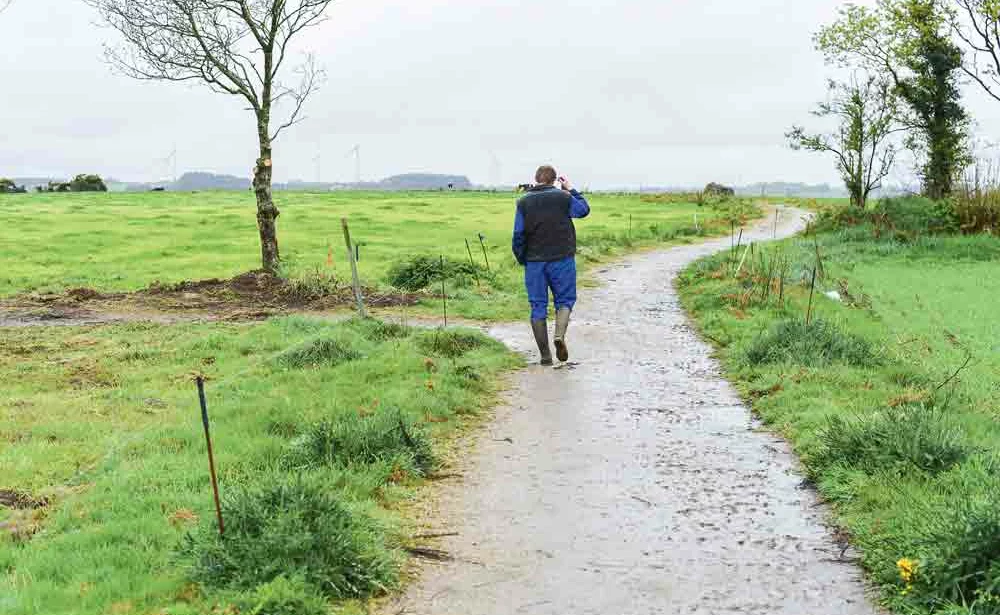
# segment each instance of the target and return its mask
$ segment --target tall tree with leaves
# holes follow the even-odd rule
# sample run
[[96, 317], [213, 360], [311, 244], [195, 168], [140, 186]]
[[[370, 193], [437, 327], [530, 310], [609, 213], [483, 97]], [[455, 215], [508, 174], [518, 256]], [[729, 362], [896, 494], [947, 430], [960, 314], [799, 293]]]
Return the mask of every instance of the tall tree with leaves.
[[[126, 74], [137, 79], [182, 82], [201, 82], [217, 92], [243, 98], [254, 115], [259, 154], [253, 172], [253, 189], [256, 195], [262, 266], [265, 270], [276, 272], [280, 257], [275, 221], [280, 213], [272, 200], [273, 144], [282, 131], [301, 120], [304, 103], [317, 86], [320, 74], [309, 55], [301, 65], [290, 69], [288, 62], [293, 39], [305, 29], [320, 22], [332, 0], [83, 0], [98, 10], [104, 22], [120, 34], [125, 43], [107, 50], [108, 59]], [[285, 79], [290, 73], [295, 75], [294, 84], [289, 85]]]
[[820, 104], [813, 114], [820, 118], [835, 118], [840, 122], [837, 131], [830, 133], [808, 133], [804, 127], [796, 126], [786, 135], [793, 149], [834, 154], [838, 169], [848, 190], [853, 205], [863, 208], [872, 192], [881, 187], [883, 179], [889, 175], [895, 159], [896, 148], [890, 137], [899, 130], [897, 98], [893, 86], [888, 80], [875, 76], [855, 77], [847, 83], [829, 82], [830, 100]]
[[951, 194], [954, 182], [968, 161], [967, 143], [969, 118], [961, 102], [959, 80], [962, 70], [962, 51], [950, 38], [951, 10], [940, 0], [880, 0], [875, 8], [849, 5], [842, 10], [840, 19], [820, 31], [816, 37], [817, 47], [830, 62], [863, 69], [889, 78], [906, 109], [903, 120], [910, 133], [908, 143], [924, 160], [920, 170], [926, 195], [932, 198], [942, 198]]

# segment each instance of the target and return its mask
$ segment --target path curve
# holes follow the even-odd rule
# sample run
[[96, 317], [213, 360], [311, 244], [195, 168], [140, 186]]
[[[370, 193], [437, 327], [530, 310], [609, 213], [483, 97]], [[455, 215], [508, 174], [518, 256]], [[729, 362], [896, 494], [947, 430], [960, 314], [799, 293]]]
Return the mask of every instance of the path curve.
[[[678, 272], [695, 259], [730, 246], [727, 238], [632, 257], [600, 274], [602, 288], [583, 293], [569, 338], [576, 366], [564, 369], [529, 368], [517, 375], [507, 403], [477, 440], [462, 472], [465, 479], [442, 490], [427, 517], [428, 529], [459, 533], [437, 544], [457, 558], [453, 562], [427, 565], [407, 593], [388, 606], [386, 613], [417, 615], [637, 615], [642, 614], [873, 615], [858, 569], [842, 560], [813, 493], [803, 488], [794, 458], [781, 440], [759, 429], [684, 314], [672, 284]], [[519, 324], [496, 327], [490, 332], [519, 351], [534, 353], [529, 327]], [[783, 208], [777, 235], [789, 236], [804, 227], [804, 212]], [[771, 238], [773, 219], [748, 232], [754, 241]]]

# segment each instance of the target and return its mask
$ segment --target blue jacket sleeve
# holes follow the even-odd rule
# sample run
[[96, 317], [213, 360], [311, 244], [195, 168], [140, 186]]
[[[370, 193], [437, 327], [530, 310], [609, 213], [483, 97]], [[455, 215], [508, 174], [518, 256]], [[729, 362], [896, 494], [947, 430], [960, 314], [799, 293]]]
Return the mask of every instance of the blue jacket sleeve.
[[518, 206], [515, 220], [512, 241], [512, 251], [518, 263], [524, 266], [525, 262], [526, 243], [524, 218], [522, 209]]
[[570, 213], [571, 218], [586, 218], [590, 213], [590, 207], [588, 202], [584, 196], [579, 192], [574, 189], [570, 191], [572, 197]]

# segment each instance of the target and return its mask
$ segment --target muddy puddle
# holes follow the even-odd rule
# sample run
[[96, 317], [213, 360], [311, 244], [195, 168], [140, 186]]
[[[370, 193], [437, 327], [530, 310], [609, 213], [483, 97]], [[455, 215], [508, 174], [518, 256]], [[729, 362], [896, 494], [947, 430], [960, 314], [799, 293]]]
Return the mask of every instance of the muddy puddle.
[[[631, 258], [601, 274], [602, 287], [582, 293], [570, 337], [573, 366], [558, 370], [533, 367], [517, 375], [506, 405], [485, 431], [468, 444], [474, 453], [455, 470], [465, 478], [441, 489], [441, 495], [424, 515], [426, 532], [455, 533], [431, 544], [455, 557], [453, 562], [426, 564], [410, 591], [387, 607], [385, 613], [420, 615], [637, 615], [641, 614], [842, 615], [873, 614], [860, 574], [824, 523], [824, 511], [807, 488], [785, 443], [759, 428], [685, 317], [672, 284], [677, 273], [696, 258], [730, 246], [727, 238]], [[494, 327], [493, 335], [533, 357], [534, 349], [527, 325]], [[782, 210], [777, 233], [784, 237], [805, 226], [802, 211]], [[755, 241], [772, 237], [773, 219], [748, 233]]]

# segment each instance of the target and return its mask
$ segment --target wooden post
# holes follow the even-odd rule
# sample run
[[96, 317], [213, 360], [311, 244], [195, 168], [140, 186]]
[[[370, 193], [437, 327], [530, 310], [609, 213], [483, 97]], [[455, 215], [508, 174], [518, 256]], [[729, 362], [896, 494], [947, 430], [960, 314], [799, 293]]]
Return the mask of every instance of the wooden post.
[[776, 239], [777, 237], [777, 231], [779, 215], [779, 210], [776, 206], [775, 212], [774, 227], [773, 238]]
[[347, 254], [348, 259], [351, 265], [353, 288], [358, 314], [362, 318], [367, 318], [358, 271], [357, 262], [355, 258], [355, 252], [351, 240], [347, 218], [342, 218], [342, 224]]

